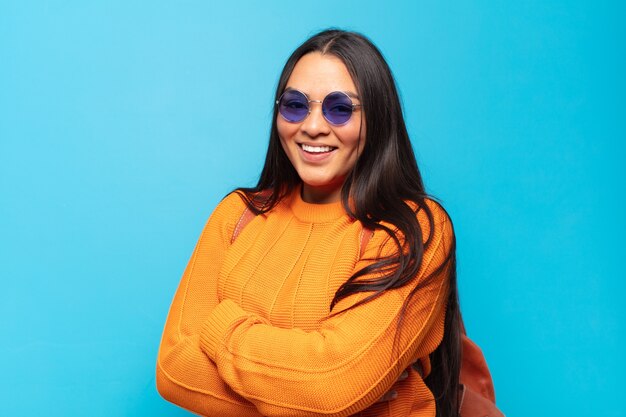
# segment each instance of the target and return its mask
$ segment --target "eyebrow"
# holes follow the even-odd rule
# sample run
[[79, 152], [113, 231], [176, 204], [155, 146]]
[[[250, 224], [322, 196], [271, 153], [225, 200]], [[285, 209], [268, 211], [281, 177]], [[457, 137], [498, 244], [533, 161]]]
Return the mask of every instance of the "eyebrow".
[[[338, 90], [335, 91], [340, 91], [346, 94], [350, 97], [355, 99], [360, 100], [359, 96], [355, 93], [350, 91]], [[293, 90], [300, 91], [306, 95], [308, 97], [310, 96], [305, 92], [292, 87], [286, 87], [284, 91], [289, 91]]]

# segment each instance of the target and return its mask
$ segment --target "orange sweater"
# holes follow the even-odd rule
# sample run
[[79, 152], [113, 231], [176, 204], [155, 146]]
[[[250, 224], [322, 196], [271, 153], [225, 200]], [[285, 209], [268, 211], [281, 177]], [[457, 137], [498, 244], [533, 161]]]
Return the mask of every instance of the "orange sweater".
[[[357, 270], [369, 264], [378, 256], [392, 253], [396, 249], [383, 232], [376, 232], [369, 241], [363, 257], [359, 260], [362, 226], [346, 215], [340, 203], [320, 205], [306, 203], [295, 192], [266, 215], [255, 217], [232, 244], [233, 233], [245, 206], [240, 197], [232, 193], [220, 203], [205, 226], [173, 300], [164, 330], [157, 362], [157, 388], [164, 398], [198, 414], [210, 416], [346, 416], [361, 412], [365, 416], [435, 416], [435, 407], [432, 395], [417, 372], [412, 370], [404, 381], [396, 383], [400, 373], [419, 357], [429, 372], [428, 356], [441, 342], [448, 282], [442, 273], [421, 289], [409, 305], [401, 330], [396, 337], [396, 321], [407, 293], [442, 262], [450, 248], [453, 233], [448, 217], [437, 204], [428, 201], [436, 219], [433, 242], [426, 252], [418, 276], [408, 286], [386, 292], [377, 299], [329, 318], [329, 306], [337, 288]], [[368, 294], [350, 295], [336, 305], [334, 311], [342, 311]], [[374, 403], [394, 385], [399, 397], [387, 403]], [[421, 211], [417, 216], [426, 237], [429, 230], [425, 215]]]

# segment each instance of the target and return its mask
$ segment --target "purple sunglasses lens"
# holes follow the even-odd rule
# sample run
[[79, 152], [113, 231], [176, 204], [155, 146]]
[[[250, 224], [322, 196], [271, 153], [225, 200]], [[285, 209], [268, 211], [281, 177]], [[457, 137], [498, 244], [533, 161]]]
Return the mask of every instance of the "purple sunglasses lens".
[[349, 96], [342, 92], [333, 92], [326, 96], [327, 97], [323, 100], [322, 111], [326, 119], [333, 125], [342, 125], [348, 122], [353, 112], [353, 104]]
[[283, 118], [290, 122], [299, 122], [305, 119], [309, 112], [308, 98], [302, 93], [295, 90], [289, 90], [284, 92], [279, 101], [279, 112]]

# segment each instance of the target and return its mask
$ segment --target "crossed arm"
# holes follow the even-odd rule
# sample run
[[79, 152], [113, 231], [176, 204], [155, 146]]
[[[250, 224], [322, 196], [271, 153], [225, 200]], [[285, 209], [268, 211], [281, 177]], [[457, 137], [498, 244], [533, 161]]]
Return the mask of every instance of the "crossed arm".
[[[238, 197], [229, 196], [218, 207], [205, 227], [174, 298], [164, 332], [157, 364], [157, 383], [160, 393], [167, 399], [189, 410], [205, 415], [241, 416], [276, 415], [311, 416], [317, 415], [346, 416], [368, 407], [389, 390], [405, 368], [417, 358], [426, 355], [436, 347], [442, 335], [447, 283], [444, 274], [435, 277], [416, 294], [408, 308], [402, 330], [396, 337], [396, 323], [404, 300], [414, 283], [398, 290], [388, 291], [376, 299], [341, 314], [329, 317], [321, 322], [318, 330], [310, 332], [276, 327], [260, 316], [246, 312], [232, 300], [217, 300], [217, 277], [234, 228], [233, 213], [241, 213], [243, 206]], [[436, 218], [433, 243], [426, 252], [415, 284], [437, 267], [447, 255], [452, 237], [452, 230], [447, 217]], [[375, 235], [369, 243], [364, 259], [374, 257], [385, 240]], [[344, 299], [334, 308], [341, 311], [363, 298], [367, 294], [357, 294]], [[359, 270], [370, 261], [362, 260], [355, 266]]]

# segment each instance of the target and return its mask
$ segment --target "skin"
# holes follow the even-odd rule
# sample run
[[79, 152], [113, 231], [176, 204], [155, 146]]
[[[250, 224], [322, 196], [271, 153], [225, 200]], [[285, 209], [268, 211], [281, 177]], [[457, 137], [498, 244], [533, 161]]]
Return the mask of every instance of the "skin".
[[[302, 197], [305, 202], [322, 204], [339, 201], [342, 187], [346, 177], [360, 156], [365, 140], [365, 117], [361, 108], [357, 106], [347, 124], [335, 126], [327, 122], [322, 113], [320, 103], [310, 103], [311, 112], [302, 122], [292, 123], [277, 115], [277, 128], [283, 149], [303, 182]], [[287, 89], [296, 89], [304, 93], [311, 100], [323, 100], [327, 94], [336, 91], [343, 91], [350, 95], [354, 104], [360, 104], [356, 87], [346, 67], [340, 59], [333, 55], [312, 52], [302, 57], [296, 65], [287, 83]], [[303, 151], [302, 145], [318, 147], [330, 146], [333, 150], [320, 154]]]

